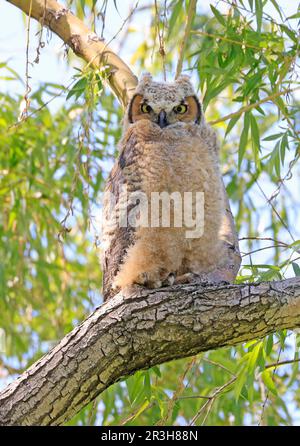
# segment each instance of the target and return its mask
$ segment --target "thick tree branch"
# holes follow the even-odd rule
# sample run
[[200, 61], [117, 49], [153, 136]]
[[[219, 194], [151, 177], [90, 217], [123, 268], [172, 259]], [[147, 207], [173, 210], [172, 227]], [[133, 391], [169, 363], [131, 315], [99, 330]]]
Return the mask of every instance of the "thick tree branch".
[[48, 27], [64, 41], [73, 50], [75, 54], [82, 58], [93, 67], [98, 68], [105, 66], [109, 66], [110, 70], [110, 75], [108, 81], [110, 87], [124, 107], [126, 106], [129, 98], [137, 84], [137, 79], [131, 70], [123, 60], [117, 55], [92, 31], [79, 19], [76, 17], [67, 9], [54, 0], [16, 0], [8, 0], [8, 2], [16, 6], [28, 15], [32, 4], [31, 13], [31, 17], [37, 20]]
[[230, 285], [219, 287], [203, 287], [196, 284], [176, 286], [158, 290], [137, 290], [126, 298], [119, 294], [99, 308], [78, 327], [69, 334], [51, 351], [31, 367], [27, 371], [0, 393], [0, 425], [56, 425], [66, 422], [88, 403], [112, 384], [140, 369], [145, 369], [157, 364], [228, 345], [232, 345], [266, 335], [280, 329], [300, 327], [300, 278], [278, 282], [244, 285]]

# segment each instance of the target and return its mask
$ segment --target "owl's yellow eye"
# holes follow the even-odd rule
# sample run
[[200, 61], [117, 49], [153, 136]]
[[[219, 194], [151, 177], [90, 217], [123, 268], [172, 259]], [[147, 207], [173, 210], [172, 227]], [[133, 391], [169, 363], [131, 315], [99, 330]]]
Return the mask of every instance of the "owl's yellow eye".
[[173, 109], [176, 114], [182, 114], [186, 113], [187, 109], [187, 106], [184, 104], [180, 104], [182, 105], [179, 105], [175, 107], [173, 108], [175, 109]]
[[142, 113], [150, 113], [152, 110], [151, 106], [149, 106], [149, 105], [145, 103], [141, 105], [141, 109]]

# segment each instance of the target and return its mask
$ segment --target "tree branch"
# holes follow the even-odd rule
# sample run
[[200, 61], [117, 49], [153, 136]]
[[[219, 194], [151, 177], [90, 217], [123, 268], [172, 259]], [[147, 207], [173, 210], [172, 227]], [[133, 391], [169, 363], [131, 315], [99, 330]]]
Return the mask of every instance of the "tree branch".
[[241, 107], [240, 109], [235, 112], [229, 114], [218, 119], [213, 121], [209, 121], [208, 124], [212, 125], [212, 126], [217, 124], [228, 120], [241, 115], [246, 112], [258, 107], [259, 106], [269, 101], [273, 101], [279, 97], [283, 95], [291, 93], [300, 89], [300, 87], [295, 87], [297, 88], [287, 88], [282, 91], [279, 91], [267, 96], [260, 100], [254, 103], [249, 104], [246, 106]]
[[91, 30], [79, 19], [76, 17], [67, 9], [54, 0], [8, 0], [8, 2], [16, 6], [28, 15], [31, 7], [31, 17], [45, 25], [62, 39], [74, 52], [78, 56], [82, 58], [94, 68], [100, 68], [104, 66], [109, 66], [110, 72], [108, 82], [111, 89], [124, 107], [127, 105], [129, 99], [137, 84], [137, 79], [131, 70], [123, 60], [117, 55]]
[[261, 337], [280, 329], [291, 329], [300, 326], [300, 278], [295, 278], [277, 282], [241, 285], [230, 285], [219, 287], [205, 287], [195, 284], [177, 286], [156, 290], [137, 289], [126, 297], [119, 294], [96, 310], [82, 324], [61, 340], [59, 344], [0, 393], [0, 425], [56, 425], [64, 423], [98, 395], [114, 383], [138, 370], [147, 368], [173, 359], [186, 357], [204, 351], [238, 343]]

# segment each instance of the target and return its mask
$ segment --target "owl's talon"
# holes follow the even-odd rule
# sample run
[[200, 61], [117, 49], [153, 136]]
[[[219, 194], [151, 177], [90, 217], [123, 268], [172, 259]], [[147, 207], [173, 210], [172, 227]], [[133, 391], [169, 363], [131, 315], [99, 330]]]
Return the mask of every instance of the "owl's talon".
[[162, 285], [162, 281], [158, 279], [151, 278], [150, 274], [148, 273], [141, 273], [137, 280], [134, 282], [139, 285], [146, 287], [144, 288], [149, 288], [151, 289], [156, 288], [160, 288]]
[[167, 278], [163, 280], [162, 285], [163, 286], [171, 286], [175, 283], [176, 277], [177, 276], [173, 273], [170, 273], [167, 277]]
[[195, 274], [193, 273], [186, 273], [182, 275], [176, 277], [175, 284], [186, 284], [194, 282], [196, 279]]
[[154, 289], [173, 285], [175, 281], [175, 273], [171, 272], [173, 273], [169, 273], [167, 277], [162, 280], [158, 278], [155, 278], [155, 275], [150, 273], [142, 273], [136, 281], [136, 284], [143, 286], [150, 289]]
[[224, 280], [220, 280], [218, 277], [214, 277], [214, 275], [209, 273], [205, 274], [200, 274], [192, 273], [190, 272], [177, 277], [175, 283], [178, 284], [184, 284], [195, 283], [199, 284], [203, 286], [213, 286], [228, 285], [230, 282]]
[[126, 286], [126, 287], [122, 289], [122, 294], [125, 299], [127, 299], [131, 297], [134, 297], [139, 291], [139, 286], [135, 284], [131, 284], [133, 285]]

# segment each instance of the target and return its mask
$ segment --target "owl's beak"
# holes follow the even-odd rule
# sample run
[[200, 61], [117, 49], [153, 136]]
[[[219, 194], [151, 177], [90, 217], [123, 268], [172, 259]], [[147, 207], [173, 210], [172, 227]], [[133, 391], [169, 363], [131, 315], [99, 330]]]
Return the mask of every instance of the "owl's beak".
[[166, 127], [169, 123], [168, 124], [166, 112], [163, 110], [161, 111], [160, 111], [158, 115], [158, 119], [157, 121], [158, 125], [162, 128]]

